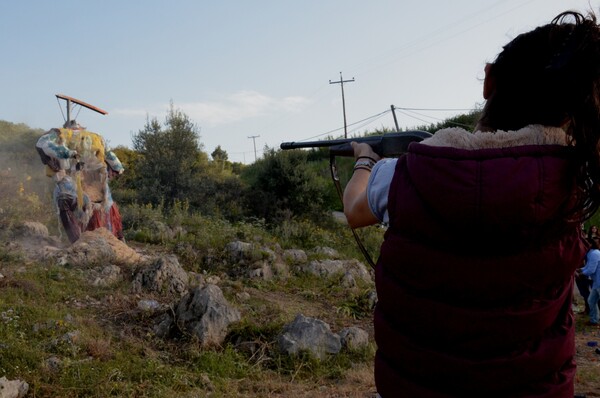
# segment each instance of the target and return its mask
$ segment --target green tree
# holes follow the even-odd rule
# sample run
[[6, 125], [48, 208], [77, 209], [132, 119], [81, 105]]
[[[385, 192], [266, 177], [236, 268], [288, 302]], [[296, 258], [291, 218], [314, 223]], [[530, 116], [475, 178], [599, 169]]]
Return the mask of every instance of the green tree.
[[213, 160], [213, 164], [216, 168], [222, 172], [226, 170], [230, 170], [231, 166], [229, 161], [228, 163], [228, 155], [226, 151], [222, 149], [219, 144], [211, 154]]
[[243, 200], [243, 193], [246, 188], [239, 176], [229, 173], [203, 173], [198, 176], [195, 190], [191, 196], [189, 202], [191, 208], [198, 211], [203, 214], [218, 217], [222, 217], [230, 221], [240, 221], [245, 215]]
[[238, 175], [238, 176], [242, 174], [242, 172], [245, 168], [246, 167], [243, 163], [239, 162], [234, 162], [232, 163], [231, 164], [232, 170], [231, 170], [233, 174]]
[[163, 126], [155, 118], [147, 120], [143, 129], [133, 136], [133, 147], [141, 156], [137, 164], [136, 176], [137, 178], [136, 185], [141, 202], [157, 204], [163, 201], [168, 208], [173, 202], [186, 200], [193, 189], [198, 173], [207, 163], [206, 155], [201, 152], [201, 146], [197, 127], [186, 114], [174, 108], [172, 103]]
[[110, 185], [113, 197], [119, 205], [129, 204], [138, 200], [136, 191], [138, 176], [138, 164], [141, 158], [140, 153], [124, 146], [118, 146], [112, 149], [123, 165], [125, 170], [123, 174], [112, 178], [110, 181]]
[[228, 159], [228, 155], [226, 151], [222, 149], [220, 145], [219, 144], [211, 154], [211, 158], [212, 157], [214, 161], [227, 161]]

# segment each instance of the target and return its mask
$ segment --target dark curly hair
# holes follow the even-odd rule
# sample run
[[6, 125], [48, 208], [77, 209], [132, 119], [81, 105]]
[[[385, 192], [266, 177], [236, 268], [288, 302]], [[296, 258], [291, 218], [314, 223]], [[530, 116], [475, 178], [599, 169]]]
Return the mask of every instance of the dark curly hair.
[[600, 155], [599, 151], [600, 131], [600, 30], [595, 15], [591, 11], [587, 16], [571, 10], [560, 14], [550, 23], [518, 36], [504, 47], [488, 71], [494, 80], [494, 91], [488, 98], [482, 113], [480, 124], [494, 130], [516, 130], [532, 124], [565, 128], [575, 152], [577, 191], [574, 198], [575, 206], [571, 215], [574, 220], [584, 220], [592, 216], [600, 205]]

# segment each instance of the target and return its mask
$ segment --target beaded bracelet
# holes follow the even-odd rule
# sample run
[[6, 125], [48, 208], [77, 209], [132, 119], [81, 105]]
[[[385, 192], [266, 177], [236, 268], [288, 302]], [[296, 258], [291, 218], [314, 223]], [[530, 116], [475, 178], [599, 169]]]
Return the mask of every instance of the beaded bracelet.
[[355, 166], [366, 166], [371, 168], [373, 167], [375, 163], [371, 161], [365, 160], [358, 160], [355, 162]]
[[361, 169], [365, 169], [369, 171], [371, 171], [373, 166], [376, 163], [370, 160], [357, 160], [354, 167], [354, 170]]

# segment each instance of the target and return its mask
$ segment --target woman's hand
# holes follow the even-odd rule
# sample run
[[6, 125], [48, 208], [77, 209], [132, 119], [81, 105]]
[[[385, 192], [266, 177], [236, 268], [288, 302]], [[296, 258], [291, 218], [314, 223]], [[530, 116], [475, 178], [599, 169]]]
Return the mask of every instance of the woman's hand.
[[370, 145], [363, 143], [351, 142], [351, 145], [354, 151], [354, 156], [356, 160], [360, 157], [364, 157], [373, 159], [374, 161], [378, 161], [382, 158], [374, 152]]

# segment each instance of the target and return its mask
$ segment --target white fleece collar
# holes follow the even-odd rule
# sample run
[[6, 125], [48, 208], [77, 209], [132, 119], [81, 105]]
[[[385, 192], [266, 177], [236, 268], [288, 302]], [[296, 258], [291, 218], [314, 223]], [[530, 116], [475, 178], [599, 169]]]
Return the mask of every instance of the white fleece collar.
[[567, 136], [565, 132], [561, 128], [553, 127], [547, 127], [540, 125], [531, 125], [515, 131], [505, 131], [487, 132], [477, 131], [472, 133], [462, 128], [448, 128], [437, 131], [433, 136], [420, 142], [428, 146], [447, 147], [466, 149], [504, 148], [528, 145], [560, 145], [564, 146], [568, 145]]

